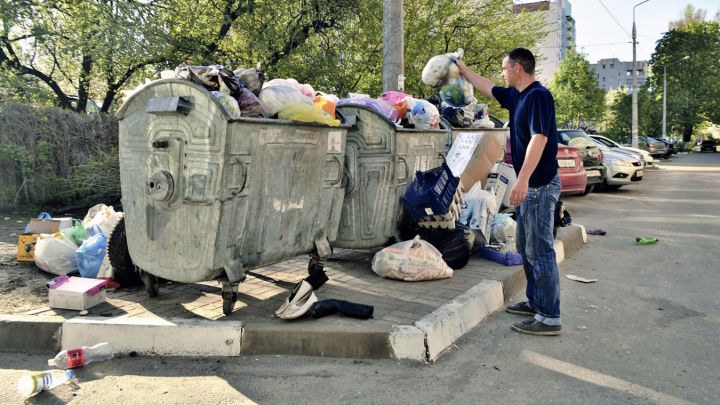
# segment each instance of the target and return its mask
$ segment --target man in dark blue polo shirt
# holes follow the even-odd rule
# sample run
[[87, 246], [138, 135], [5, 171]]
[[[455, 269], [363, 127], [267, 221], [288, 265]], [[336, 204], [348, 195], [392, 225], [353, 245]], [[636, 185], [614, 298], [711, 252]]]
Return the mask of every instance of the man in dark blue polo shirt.
[[559, 277], [553, 242], [553, 226], [555, 205], [559, 198], [561, 188], [556, 159], [558, 138], [556, 123], [554, 100], [550, 92], [534, 78], [535, 58], [529, 50], [519, 47], [509, 52], [502, 61], [503, 75], [508, 87], [500, 87], [469, 69], [462, 61], [458, 61], [461, 74], [476, 88], [485, 95], [497, 99], [503, 108], [509, 109], [512, 162], [518, 178], [511, 190], [510, 203], [516, 207], [516, 243], [518, 252], [522, 255], [527, 284], [526, 294], [528, 301], [509, 306], [505, 311], [533, 317], [511, 326], [517, 332], [539, 335], [559, 335], [561, 331]]

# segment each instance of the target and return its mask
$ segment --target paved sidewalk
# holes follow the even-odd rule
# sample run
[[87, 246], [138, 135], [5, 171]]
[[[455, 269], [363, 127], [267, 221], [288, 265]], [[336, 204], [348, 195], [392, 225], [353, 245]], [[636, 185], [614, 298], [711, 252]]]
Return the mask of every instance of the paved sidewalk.
[[[0, 350], [49, 350], [47, 344], [55, 343], [56, 347], [90, 343], [95, 340], [110, 340], [119, 349], [130, 351], [191, 355], [288, 354], [345, 357], [388, 358], [406, 358], [422, 361], [435, 359], [463, 334], [474, 327], [488, 314], [501, 308], [505, 300], [525, 287], [521, 266], [508, 267], [474, 256], [466, 267], [455, 271], [452, 278], [425, 282], [404, 282], [380, 278], [371, 271], [371, 262], [375, 251], [356, 251], [336, 249], [333, 257], [327, 261], [325, 269], [330, 280], [316, 292], [318, 299], [340, 299], [374, 306], [374, 319], [361, 320], [334, 315], [319, 319], [302, 319], [289, 322], [274, 318], [274, 314], [294, 285], [307, 275], [308, 256], [301, 256], [269, 266], [248, 271], [248, 278], [240, 287], [239, 299], [231, 316], [223, 316], [220, 284], [214, 281], [192, 284], [168, 283], [161, 285], [159, 297], [150, 299], [143, 288], [125, 289], [107, 292], [107, 302], [90, 309], [84, 318], [75, 311], [38, 307], [22, 314], [0, 316], [0, 323], [12, 323], [15, 327], [0, 333]], [[559, 261], [582, 247], [584, 231], [580, 225], [560, 229], [556, 243], [560, 254]], [[23, 335], [35, 335], [35, 339], [26, 340]]]

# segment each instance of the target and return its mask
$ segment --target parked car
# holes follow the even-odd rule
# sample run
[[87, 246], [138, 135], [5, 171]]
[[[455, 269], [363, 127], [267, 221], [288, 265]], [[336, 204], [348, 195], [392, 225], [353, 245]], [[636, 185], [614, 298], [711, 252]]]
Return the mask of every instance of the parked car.
[[652, 137], [646, 136], [640, 136], [639, 139], [639, 146], [644, 149], [645, 149], [654, 157], [666, 157], [668, 150], [666, 145], [661, 141]]
[[677, 154], [677, 149], [674, 142], [669, 139], [660, 137], [661, 138], [656, 138], [665, 144], [668, 150], [668, 151], [665, 156], [665, 158], [669, 158], [672, 155]]
[[607, 172], [606, 178], [602, 185], [606, 189], [617, 189], [625, 185], [643, 180], [644, 170], [643, 164], [640, 159], [618, 149], [611, 149], [604, 145], [598, 141], [594, 140], [603, 153], [603, 164], [606, 168]]
[[709, 151], [716, 152], [720, 152], [720, 144], [717, 140], [713, 139], [706, 139], [701, 142], [699, 146], [700, 146], [700, 152]]
[[594, 135], [588, 135], [593, 139], [600, 142], [609, 148], [616, 149], [639, 154], [643, 158], [645, 167], [654, 167], [655, 163], [653, 158], [651, 154], [647, 151], [643, 149], [635, 148], [624, 146], [620, 144], [613, 140], [601, 135]]
[[604, 183], [606, 176], [606, 169], [603, 165], [603, 154], [596, 143], [582, 130], [578, 129], [573, 130], [567, 129], [558, 129], [559, 138], [559, 142], [565, 145], [576, 147], [583, 157], [583, 163], [587, 176], [587, 185], [584, 194], [590, 193], [597, 187]]
[[[561, 185], [561, 195], [585, 194], [587, 182], [587, 175], [584, 167], [581, 153], [574, 147], [564, 145], [559, 143], [557, 155], [558, 167], [558, 173], [560, 177]], [[511, 143], [510, 138], [507, 139], [505, 153], [505, 163], [512, 164], [511, 148], [510, 147]]]

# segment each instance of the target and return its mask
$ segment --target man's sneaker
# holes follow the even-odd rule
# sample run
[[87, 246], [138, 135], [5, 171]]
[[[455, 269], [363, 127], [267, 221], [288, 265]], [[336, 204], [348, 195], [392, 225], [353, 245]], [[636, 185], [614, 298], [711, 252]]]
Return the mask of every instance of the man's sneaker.
[[521, 333], [536, 335], [555, 336], [560, 335], [561, 331], [561, 325], [547, 325], [540, 322], [534, 319], [529, 319], [522, 322], [517, 323], [512, 325], [512, 330]]
[[521, 302], [516, 304], [506, 307], [506, 312], [521, 315], [534, 316], [537, 312], [531, 309], [528, 302]]

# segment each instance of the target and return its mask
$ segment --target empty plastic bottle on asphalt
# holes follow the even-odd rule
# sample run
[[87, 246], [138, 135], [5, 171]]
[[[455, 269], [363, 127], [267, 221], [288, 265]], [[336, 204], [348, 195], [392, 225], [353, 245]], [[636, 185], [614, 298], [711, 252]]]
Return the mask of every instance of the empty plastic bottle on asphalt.
[[107, 360], [113, 356], [108, 343], [100, 343], [90, 347], [84, 346], [77, 348], [64, 350], [58, 353], [54, 359], [48, 359], [48, 365], [57, 367], [63, 369], [68, 369], [81, 367], [92, 362]]
[[74, 373], [70, 370], [48, 370], [46, 371], [24, 375], [18, 380], [17, 389], [19, 394], [24, 397], [29, 397], [45, 390], [50, 390], [60, 385], [67, 383], [70, 379], [74, 377]]

